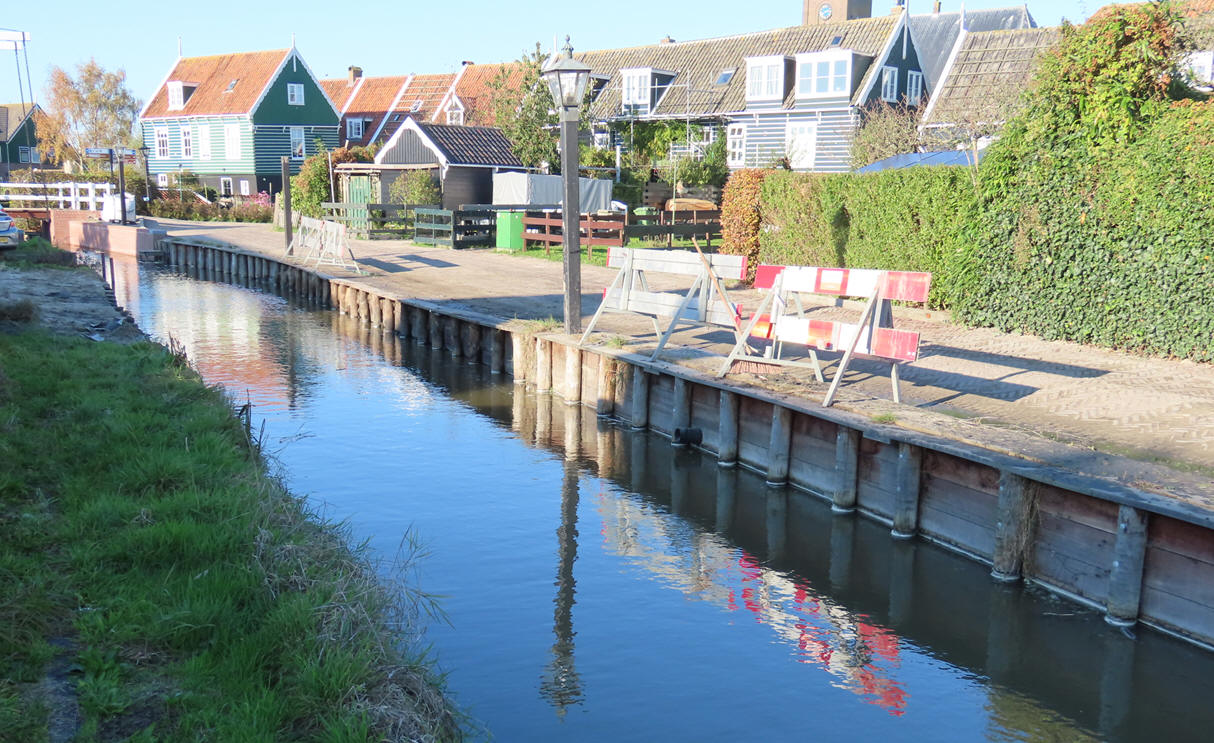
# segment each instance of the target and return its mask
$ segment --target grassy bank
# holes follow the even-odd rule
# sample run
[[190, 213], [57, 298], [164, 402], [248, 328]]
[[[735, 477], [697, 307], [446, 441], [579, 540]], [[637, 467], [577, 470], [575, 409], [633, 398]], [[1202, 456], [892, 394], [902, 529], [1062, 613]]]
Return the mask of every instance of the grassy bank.
[[458, 722], [425, 658], [406, 644], [418, 605], [400, 601], [400, 587], [386, 587], [359, 551], [350, 551], [341, 529], [318, 522], [270, 477], [220, 392], [206, 387], [180, 358], [151, 343], [120, 346], [27, 330], [0, 329], [0, 628], [0, 740], [45, 741], [53, 714], [79, 707], [82, 740], [313, 740], [344, 741], [459, 738]]

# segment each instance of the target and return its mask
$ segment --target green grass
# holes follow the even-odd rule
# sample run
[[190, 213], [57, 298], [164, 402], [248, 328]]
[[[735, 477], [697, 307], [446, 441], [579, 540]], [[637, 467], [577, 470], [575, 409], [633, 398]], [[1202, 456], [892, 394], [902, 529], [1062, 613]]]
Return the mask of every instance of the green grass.
[[75, 253], [57, 249], [46, 239], [39, 237], [31, 237], [17, 247], [10, 250], [0, 251], [0, 262], [10, 267], [49, 266], [56, 266], [73, 267], [77, 265], [77, 258]]
[[93, 343], [31, 331], [0, 337], [0, 628], [0, 741], [38, 741], [46, 736], [46, 707], [31, 690], [55, 653], [51, 639], [71, 640], [74, 690], [84, 721], [79, 740], [370, 740], [426, 737], [438, 740], [460, 738], [460, 724], [423, 652], [408, 650], [418, 613], [434, 607], [405, 582], [385, 583], [341, 527], [320, 522], [270, 477], [221, 393], [205, 387], [190, 367], [158, 345]]
[[897, 422], [897, 417], [891, 413], [885, 413], [872, 416], [872, 420], [874, 423], [887, 424], [892, 424]]

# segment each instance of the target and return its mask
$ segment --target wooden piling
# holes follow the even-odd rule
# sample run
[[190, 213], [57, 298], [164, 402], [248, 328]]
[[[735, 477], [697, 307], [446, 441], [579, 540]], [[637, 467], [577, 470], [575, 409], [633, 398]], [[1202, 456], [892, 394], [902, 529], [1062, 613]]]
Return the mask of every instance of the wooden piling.
[[442, 315], [435, 311], [430, 311], [427, 318], [428, 326], [428, 335], [430, 343], [430, 347], [435, 350], [442, 350], [444, 341], [443, 320]]
[[1024, 478], [1004, 470], [1000, 473], [991, 576], [1001, 582], [1015, 582], [1021, 577], [1024, 553], [1031, 527], [1031, 500], [1030, 483]]
[[502, 331], [496, 328], [487, 328], [486, 331], [489, 337], [490, 351], [490, 370], [491, 374], [500, 374], [505, 372], [505, 342]]
[[779, 405], [773, 405], [771, 426], [768, 453], [768, 466], [766, 481], [768, 485], [778, 486], [787, 483], [790, 465], [791, 430], [792, 410]]
[[634, 366], [632, 380], [632, 397], [631, 426], [635, 429], [643, 429], [647, 427], [649, 422], [649, 375], [639, 366]]
[[832, 510], [838, 513], [848, 513], [854, 511], [857, 502], [859, 445], [861, 435], [860, 431], [840, 425], [836, 430], [835, 485], [832, 494]]
[[671, 428], [672, 436], [672, 446], [681, 447], [687, 445], [672, 434], [677, 430], [688, 428], [691, 420], [691, 386], [684, 377], [676, 376], [673, 381], [673, 403]]
[[463, 356], [465, 360], [471, 363], [480, 363], [482, 358], [481, 347], [481, 326], [475, 322], [468, 321], [463, 323], [461, 335], [461, 339], [463, 346]]
[[1106, 602], [1106, 621], [1116, 626], [1130, 626], [1137, 622], [1140, 607], [1147, 538], [1148, 512], [1121, 504], [1118, 512], [1117, 533], [1114, 548], [1114, 557], [1110, 572]]
[[740, 400], [736, 393], [726, 390], [721, 390], [719, 396], [718, 465], [727, 468], [736, 466], [738, 458], [739, 444], [738, 437], [739, 433], [738, 426]]
[[393, 316], [394, 320], [393, 329], [397, 336], [403, 338], [407, 337], [409, 329], [408, 321], [406, 315], [406, 305], [402, 302], [398, 300], [393, 300]]
[[563, 394], [566, 403], [570, 405], [579, 405], [581, 400], [582, 366], [581, 349], [576, 346], [564, 346], [565, 358], [565, 373], [564, 377], [565, 387]]
[[382, 325], [382, 305], [378, 296], [368, 294], [367, 306], [368, 312], [368, 321], [371, 326], [377, 328]]
[[606, 355], [599, 355], [599, 368], [597, 378], [596, 405], [596, 414], [601, 417], [609, 417], [615, 413], [615, 398], [616, 364], [613, 358]]
[[536, 374], [535, 375], [537, 391], [543, 393], [550, 392], [552, 387], [552, 369], [550, 344], [546, 339], [536, 336], [535, 341]]
[[514, 384], [524, 384], [532, 378], [534, 371], [526, 362], [529, 357], [527, 350], [526, 336], [517, 332], [510, 332], [510, 338], [512, 353], [512, 377]]
[[898, 453], [895, 495], [894, 499], [892, 536], [901, 539], [912, 538], [917, 531], [920, 488], [920, 473], [922, 449], [906, 442], [897, 442]]

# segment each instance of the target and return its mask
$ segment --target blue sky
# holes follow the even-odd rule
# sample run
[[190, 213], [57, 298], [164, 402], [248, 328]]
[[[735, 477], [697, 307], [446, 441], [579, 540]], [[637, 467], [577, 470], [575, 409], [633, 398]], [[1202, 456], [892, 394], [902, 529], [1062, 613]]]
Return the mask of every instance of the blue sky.
[[[166, 4], [55, 0], [12, 4], [0, 17], [0, 27], [22, 30], [32, 35], [27, 58], [35, 96], [39, 101], [52, 64], [71, 70], [92, 56], [107, 70], [125, 69], [130, 91], [141, 100], [149, 98], [176, 59], [179, 36], [185, 57], [288, 47], [293, 39], [313, 72], [320, 77], [342, 77], [349, 65], [359, 65], [368, 76], [454, 71], [464, 59], [482, 63], [514, 60], [538, 41], [550, 49], [554, 36], [569, 34], [576, 50], [649, 44], [669, 35], [679, 40], [715, 37], [800, 24], [801, 3], [796, 0], [709, 3], [686, 0], [619, 0], [594, 4], [579, 0], [546, 3], [524, 2], [511, 4], [489, 0], [324, 2], [318, 1]], [[1064, 18], [1079, 23], [1104, 3], [1100, 0], [1039, 1], [1027, 4], [1040, 25], [1055, 25]], [[0, 102], [20, 101], [17, 74], [25, 80], [25, 60], [0, 49]], [[1010, 0], [971, 0], [964, 5], [970, 9], [1012, 6]], [[910, 0], [911, 13], [931, 12], [931, 0]], [[873, 0], [874, 15], [893, 7], [893, 0]], [[944, 11], [958, 11], [961, 0], [943, 0]]]

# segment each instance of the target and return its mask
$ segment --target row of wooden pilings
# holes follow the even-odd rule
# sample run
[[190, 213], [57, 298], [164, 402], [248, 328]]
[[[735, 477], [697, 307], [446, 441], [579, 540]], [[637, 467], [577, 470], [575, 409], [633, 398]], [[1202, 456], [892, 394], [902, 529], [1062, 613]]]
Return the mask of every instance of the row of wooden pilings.
[[[393, 297], [358, 280], [335, 279], [265, 257], [201, 244], [169, 243], [167, 258], [172, 265], [203, 270], [237, 281], [263, 282], [268, 289], [328, 306], [370, 326], [514, 377], [514, 381], [595, 409], [599, 415], [669, 435], [674, 445], [693, 445], [715, 456], [722, 467], [742, 466], [761, 472], [772, 486], [792, 485], [829, 500], [836, 514], [859, 512], [890, 525], [894, 538], [923, 537], [992, 566], [992, 578], [1005, 583], [1026, 579], [1104, 611], [1111, 624], [1129, 625], [1141, 620], [1205, 646], [1214, 645], [1214, 608], [1168, 605], [1165, 596], [1183, 584], [1198, 592], [1207, 576], [1214, 577], [1214, 542], [1210, 525], [1169, 508], [1169, 501], [1015, 458], [874, 422], [862, 416], [833, 409], [818, 410], [753, 389], [742, 389], [673, 364], [651, 364], [604, 348], [584, 349], [561, 337], [518, 328], [492, 317], [439, 303]], [[1170, 562], [1159, 557], [1170, 552], [1212, 556], [1196, 572], [1188, 562], [1174, 573]]]

